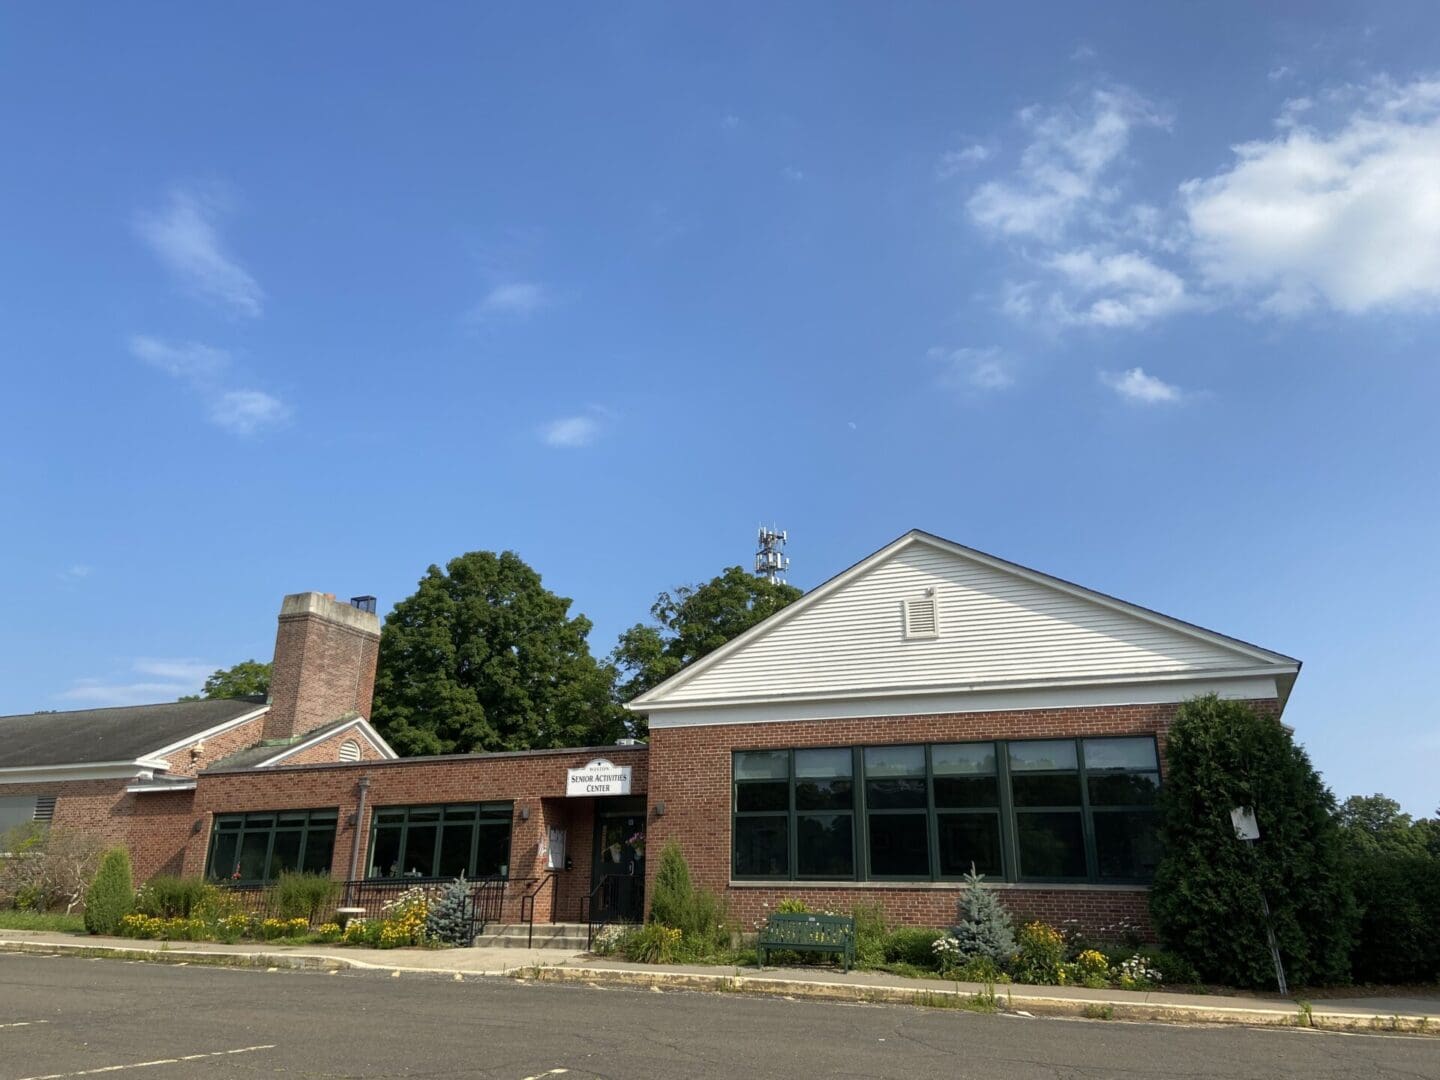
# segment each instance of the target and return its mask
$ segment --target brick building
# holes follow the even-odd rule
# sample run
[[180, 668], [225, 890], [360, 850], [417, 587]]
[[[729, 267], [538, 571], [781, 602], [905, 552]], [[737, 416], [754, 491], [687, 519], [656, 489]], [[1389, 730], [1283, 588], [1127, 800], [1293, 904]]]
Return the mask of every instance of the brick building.
[[683, 847], [696, 881], [719, 892], [743, 925], [791, 895], [833, 910], [876, 901], [897, 921], [940, 926], [953, 916], [959, 878], [974, 865], [1016, 914], [1102, 926], [1146, 922], [1146, 884], [1157, 859], [1153, 805], [1164, 775], [1165, 736], [1181, 701], [1205, 693], [1246, 700], [1279, 717], [1300, 666], [1292, 659], [920, 532], [910, 532], [630, 703], [649, 723], [649, 744], [399, 759], [367, 723], [379, 637], [375, 615], [313, 593], [284, 599], [270, 702], [212, 702], [0, 719], [0, 816], [53, 815], [54, 822], [99, 829], [136, 852], [137, 877], [168, 870], [242, 883], [263, 883], [284, 869], [310, 869], [355, 882], [443, 879], [459, 874], [503, 883], [503, 919], [514, 922], [530, 904], [538, 921], [641, 914], [649, 850], [673, 838]]

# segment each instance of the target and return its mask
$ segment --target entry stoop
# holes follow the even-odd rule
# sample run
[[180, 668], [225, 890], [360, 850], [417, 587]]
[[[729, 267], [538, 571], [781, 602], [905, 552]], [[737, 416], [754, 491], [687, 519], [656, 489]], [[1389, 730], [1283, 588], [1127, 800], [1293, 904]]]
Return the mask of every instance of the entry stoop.
[[484, 933], [477, 936], [474, 942], [474, 947], [487, 948], [540, 948], [582, 952], [587, 948], [588, 926], [583, 923], [536, 923], [533, 927], [533, 941], [529, 924], [517, 923], [513, 924], [491, 924]]

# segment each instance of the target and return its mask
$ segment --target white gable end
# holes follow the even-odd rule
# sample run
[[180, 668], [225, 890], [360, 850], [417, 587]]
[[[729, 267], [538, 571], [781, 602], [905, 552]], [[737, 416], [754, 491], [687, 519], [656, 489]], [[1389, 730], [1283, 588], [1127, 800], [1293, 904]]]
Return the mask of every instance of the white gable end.
[[927, 688], [979, 689], [1019, 684], [1066, 683], [1203, 674], [1264, 665], [1268, 654], [1156, 616], [1152, 619], [1120, 602], [1108, 603], [1082, 590], [999, 567], [948, 546], [919, 539], [894, 545], [895, 550], [806, 602], [771, 619], [709, 663], [704, 661], [635, 702], [637, 708], [760, 699], [917, 691]]

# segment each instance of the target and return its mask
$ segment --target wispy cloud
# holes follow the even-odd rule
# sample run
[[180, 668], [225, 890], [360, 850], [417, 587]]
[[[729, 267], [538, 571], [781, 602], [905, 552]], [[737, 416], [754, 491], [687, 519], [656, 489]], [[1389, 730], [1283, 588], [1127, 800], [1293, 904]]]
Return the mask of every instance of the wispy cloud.
[[781, 169], [781, 176], [786, 180], [793, 183], [798, 183], [806, 180], [806, 173], [798, 167], [791, 166], [787, 166]]
[[[1253, 298], [1261, 311], [1292, 316], [1321, 303], [1351, 315], [1388, 308], [1436, 307], [1440, 297], [1440, 80], [1423, 80], [1402, 84], [1380, 79], [1366, 87], [1345, 87], [1324, 96], [1324, 109], [1306, 98], [1304, 110], [1290, 101], [1282, 111], [1276, 137], [1237, 145], [1234, 164], [1212, 176], [1188, 181], [1180, 189], [1192, 241], [1191, 253], [1207, 285], [1237, 297]], [[1330, 123], [1312, 114], [1317, 110], [1331, 114]]]
[[88, 565], [76, 563], [69, 566], [58, 572], [59, 579], [68, 584], [74, 584], [89, 578], [93, 572], [93, 568]]
[[552, 298], [546, 287], [539, 283], [527, 281], [516, 281], [496, 285], [471, 311], [471, 317], [480, 320], [504, 317], [528, 318], [551, 304]]
[[224, 350], [193, 342], [174, 343], [146, 335], [135, 335], [128, 342], [130, 354], [148, 365], [186, 384], [204, 403], [208, 420], [222, 429], [241, 436], [250, 436], [264, 429], [279, 426], [289, 420], [292, 411], [288, 405], [274, 395], [255, 389], [237, 389], [225, 383], [232, 364], [230, 354]]
[[939, 380], [943, 386], [974, 391], [998, 391], [1012, 386], [1015, 381], [1013, 360], [997, 347], [965, 347], [953, 349], [935, 347], [928, 350], [927, 357], [941, 365]]
[[1179, 403], [1186, 394], [1179, 388], [1147, 373], [1140, 366], [1121, 372], [1100, 372], [1099, 376], [1102, 382], [1128, 403], [1145, 406], [1165, 405]]
[[539, 437], [545, 445], [559, 449], [573, 449], [586, 447], [597, 441], [616, 416], [610, 409], [600, 405], [590, 405], [584, 413], [557, 418], [542, 425], [539, 430]]
[[[168, 659], [154, 658], [138, 658], [130, 663], [126, 672], [107, 678], [78, 678], [71, 687], [57, 695], [58, 699], [79, 704], [99, 706], [116, 706], [167, 702], [199, 691], [205, 679], [216, 670], [217, 665], [193, 658]], [[139, 678], [125, 678], [126, 673]]]
[[211, 422], [224, 429], [243, 436], [251, 435], [263, 429], [283, 424], [291, 417], [290, 409], [284, 402], [265, 392], [256, 390], [233, 390], [222, 392], [209, 406], [209, 417]]
[[1018, 120], [1031, 137], [1011, 178], [982, 183], [966, 203], [970, 218], [983, 228], [1004, 236], [1058, 241], [1075, 221], [1117, 199], [1117, 193], [1107, 174], [1122, 161], [1136, 129], [1168, 127], [1168, 114], [1134, 91], [1120, 86], [1093, 90], [1080, 105], [1049, 108], [1032, 105], [1020, 111]]
[[1140, 326], [1183, 310], [1192, 304], [1181, 277], [1135, 252], [1107, 253], [1093, 249], [1079, 249], [1053, 255], [1045, 263], [1070, 286], [1069, 293], [1059, 292], [1053, 297], [1054, 313], [1064, 322], [1115, 328]]
[[732, 131], [737, 129], [741, 126], [742, 122], [740, 117], [733, 113], [727, 113], [721, 117], [720, 124], [721, 130]]
[[942, 154], [937, 163], [935, 171], [937, 179], [942, 180], [950, 179], [990, 159], [993, 155], [992, 148], [980, 143], [973, 143], [960, 149], [948, 151]]
[[217, 226], [228, 209], [225, 200], [214, 191], [180, 187], [172, 190], [165, 204], [157, 210], [139, 213], [135, 221], [136, 231], [149, 248], [188, 291], [240, 315], [257, 318], [262, 312], [264, 295], [258, 282], [227, 250]]

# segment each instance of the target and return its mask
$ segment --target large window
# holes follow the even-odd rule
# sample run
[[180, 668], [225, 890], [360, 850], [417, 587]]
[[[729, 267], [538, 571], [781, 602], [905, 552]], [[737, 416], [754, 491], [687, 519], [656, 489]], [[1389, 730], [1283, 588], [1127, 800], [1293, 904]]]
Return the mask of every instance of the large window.
[[1144, 882], [1152, 876], [1158, 859], [1155, 805], [1160, 783], [1155, 740], [1147, 736], [812, 749], [741, 751], [734, 755], [733, 875], [740, 880], [954, 880], [974, 869], [991, 879], [1048, 882]]
[[283, 871], [298, 871], [328, 874], [331, 868], [338, 812], [333, 808], [320, 810], [295, 810], [215, 815], [207, 864], [207, 876], [213, 880], [227, 880], [242, 883], [272, 882]]
[[507, 877], [513, 808], [511, 802], [407, 807], [378, 807], [373, 812], [367, 876], [373, 878], [393, 877], [454, 878], [463, 873], [470, 878]]

